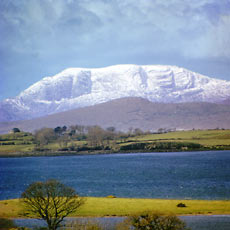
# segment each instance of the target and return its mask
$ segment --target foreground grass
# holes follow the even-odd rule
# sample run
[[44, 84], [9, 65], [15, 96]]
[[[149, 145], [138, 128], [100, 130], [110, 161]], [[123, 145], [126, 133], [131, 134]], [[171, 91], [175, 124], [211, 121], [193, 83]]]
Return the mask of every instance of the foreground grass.
[[[230, 200], [223, 201], [219, 200], [212, 201], [204, 200], [175, 200], [153, 199], [144, 199], [122, 198], [106, 198], [88, 197], [85, 204], [78, 211], [71, 216], [75, 217], [79, 216], [86, 217], [92, 217], [115, 216], [126, 216], [144, 211], [150, 211], [159, 212], [163, 214], [188, 215], [201, 215], [199, 214], [207, 215], [230, 214]], [[0, 217], [9, 218], [16, 218], [23, 217], [20, 215], [21, 209], [19, 199], [14, 199], [10, 200], [6, 200], [0, 201]], [[183, 208], [178, 208], [177, 205], [179, 202], [185, 203], [187, 207]]]

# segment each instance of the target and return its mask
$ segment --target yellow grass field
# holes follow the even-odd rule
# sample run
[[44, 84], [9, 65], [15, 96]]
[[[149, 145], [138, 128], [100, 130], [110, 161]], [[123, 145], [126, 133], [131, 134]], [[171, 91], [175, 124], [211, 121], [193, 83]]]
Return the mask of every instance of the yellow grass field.
[[[144, 199], [122, 198], [110, 198], [86, 197], [86, 203], [75, 213], [71, 216], [78, 217], [76, 216], [87, 217], [93, 217], [116, 216], [126, 216], [134, 214], [145, 211], [149, 211], [158, 212], [164, 214], [187, 215], [207, 215], [226, 214], [230, 214], [230, 200], [223, 200], [225, 201], [217, 200], [213, 201], [205, 200], [176, 200], [154, 199]], [[21, 211], [21, 205], [18, 199], [13, 199], [11, 200], [6, 200], [0, 201], [0, 217], [9, 218], [16, 218], [23, 217], [20, 215]], [[180, 208], [176, 205], [181, 202], [184, 203], [188, 207]]]

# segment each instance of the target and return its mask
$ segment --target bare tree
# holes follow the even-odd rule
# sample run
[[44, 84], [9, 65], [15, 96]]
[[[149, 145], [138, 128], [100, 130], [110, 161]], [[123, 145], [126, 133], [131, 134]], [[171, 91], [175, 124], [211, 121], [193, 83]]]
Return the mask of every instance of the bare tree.
[[35, 182], [28, 186], [26, 190], [22, 194], [21, 196], [24, 208], [24, 215], [41, 218], [46, 221], [48, 226], [49, 230], [56, 230], [60, 225], [64, 218], [77, 210], [80, 206], [84, 204], [85, 200], [84, 198], [78, 196], [74, 189], [63, 184], [56, 180], [49, 180], [45, 182]]
[[61, 136], [58, 138], [58, 143], [61, 148], [69, 146], [68, 145], [69, 140], [70, 142], [70, 138], [68, 134], [65, 134]]
[[[176, 216], [172, 215], [166, 215], [166, 216], [155, 213], [147, 213], [149, 212], [138, 215], [134, 215], [130, 217], [129, 218], [126, 222], [127, 225], [127, 222], [129, 226], [131, 225], [133, 230], [147, 230], [145, 229], [154, 230], [190, 230], [190, 228], [187, 228], [185, 223]], [[119, 229], [122, 230], [122, 228]]]
[[51, 141], [57, 138], [56, 137], [54, 130], [51, 128], [43, 128], [41, 129], [36, 131], [35, 134], [35, 140], [38, 146], [39, 145], [45, 145], [49, 143]]
[[104, 135], [105, 137], [105, 131], [99, 126], [92, 126], [88, 128], [88, 141], [90, 145], [96, 147], [94, 146], [99, 146], [103, 145]]
[[134, 135], [137, 136], [144, 134], [143, 133], [143, 131], [139, 128], [135, 128], [134, 131]]

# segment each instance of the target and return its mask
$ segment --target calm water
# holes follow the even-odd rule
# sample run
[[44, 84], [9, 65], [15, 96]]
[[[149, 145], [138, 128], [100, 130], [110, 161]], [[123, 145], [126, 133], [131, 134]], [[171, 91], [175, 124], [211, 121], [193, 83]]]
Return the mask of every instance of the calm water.
[[43, 181], [50, 178], [55, 178], [70, 186], [74, 187], [79, 194], [85, 196], [100, 196], [115, 195], [118, 197], [135, 197], [158, 198], [180, 198], [203, 199], [229, 199], [230, 195], [230, 151], [213, 151], [211, 152], [147, 153], [133, 154], [90, 155], [84, 156], [42, 157], [12, 158], [0, 158], [0, 199], [7, 199], [20, 197], [21, 194], [29, 184], [35, 181]]
[[[230, 216], [228, 215], [216, 215], [212, 216], [181, 216], [180, 218], [184, 221], [186, 222], [187, 226], [191, 228], [191, 230], [229, 230], [230, 228]], [[92, 218], [90, 219], [100, 223], [108, 230], [115, 230], [115, 228], [116, 224], [124, 220], [124, 218], [120, 217], [121, 218], [117, 217], [113, 218]], [[35, 227], [41, 226], [45, 227], [46, 225], [44, 221], [33, 219], [16, 219], [15, 222], [18, 226], [24, 226], [32, 228]], [[72, 221], [75, 219], [77, 219], [81, 221], [86, 221], [86, 218], [67, 218], [67, 221]]]

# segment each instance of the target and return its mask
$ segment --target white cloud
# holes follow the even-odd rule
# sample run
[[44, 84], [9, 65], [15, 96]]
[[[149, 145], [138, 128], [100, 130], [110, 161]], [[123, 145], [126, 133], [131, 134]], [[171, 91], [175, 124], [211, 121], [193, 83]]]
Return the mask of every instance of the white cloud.
[[186, 48], [184, 51], [184, 55], [188, 57], [201, 58], [209, 57], [210, 58], [230, 58], [230, 45], [229, 47], [230, 41], [230, 15], [227, 16], [223, 15], [216, 24], [207, 23], [205, 28], [203, 27], [199, 35], [193, 40], [188, 44], [187, 45], [185, 41], [185, 46]]
[[229, 44], [230, 10], [226, 10], [226, 4], [230, 4], [229, 0], [223, 0], [222, 3], [212, 0], [183, 0], [105, 0], [48, 0], [21, 0], [20, 4], [15, 1], [0, 1], [1, 12], [0, 31], [2, 35], [0, 49], [12, 54], [24, 54], [43, 59], [50, 58], [55, 58], [65, 55], [70, 58], [91, 57], [93, 53], [101, 52], [104, 56], [113, 54], [120, 56], [125, 51], [127, 56], [146, 52], [153, 55], [162, 55], [175, 54], [189, 58], [222, 57], [226, 57], [230, 58]]
[[217, 26], [213, 26], [210, 31], [210, 45], [209, 50], [214, 50], [214, 52], [209, 54], [217, 57], [219, 56], [224, 57], [230, 57], [230, 15], [226, 15], [228, 16], [222, 16]]

